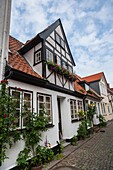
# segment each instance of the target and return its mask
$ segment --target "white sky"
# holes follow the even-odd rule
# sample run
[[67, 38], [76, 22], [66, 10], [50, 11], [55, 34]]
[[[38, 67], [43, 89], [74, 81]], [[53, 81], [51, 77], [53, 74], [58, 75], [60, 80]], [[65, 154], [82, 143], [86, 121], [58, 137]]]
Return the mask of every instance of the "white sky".
[[63, 25], [72, 54], [75, 61], [76, 65], [75, 69], [76, 73], [83, 77], [88, 75], [97, 73], [103, 71], [105, 74], [107, 80], [113, 88], [113, 0], [54, 0], [12, 0], [12, 5], [11, 28], [11, 35], [23, 42], [25, 42], [30, 39], [51, 24], [56, 20], [60, 18]]

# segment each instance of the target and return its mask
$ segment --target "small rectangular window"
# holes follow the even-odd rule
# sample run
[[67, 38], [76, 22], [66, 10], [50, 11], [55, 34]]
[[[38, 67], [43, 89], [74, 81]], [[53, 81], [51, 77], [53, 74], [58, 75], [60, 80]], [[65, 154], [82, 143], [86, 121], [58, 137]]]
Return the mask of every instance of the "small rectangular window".
[[53, 61], [53, 54], [50, 50], [46, 49], [46, 60], [49, 61]]
[[67, 69], [67, 65], [65, 61], [62, 61], [62, 67], [66, 69]]
[[35, 53], [35, 64], [36, 64], [41, 61], [41, 51], [39, 51]]
[[83, 109], [83, 105], [82, 101], [78, 101], [78, 112], [82, 111]]
[[59, 42], [61, 42], [61, 38], [60, 37], [56, 32], [56, 39], [57, 43], [62, 44]]
[[11, 89], [11, 94], [13, 98], [13, 100], [16, 104], [16, 111], [15, 116], [16, 120], [15, 121], [15, 126], [16, 124], [17, 128], [21, 128], [25, 127], [26, 123], [26, 115], [23, 115], [23, 109], [27, 108], [28, 113], [29, 112], [32, 112], [32, 93], [23, 91], [16, 91], [18, 90]]
[[60, 58], [57, 54], [57, 63], [60, 67], [61, 65], [61, 56]]
[[40, 113], [40, 111], [44, 110], [47, 114], [48, 119], [49, 123], [52, 123], [52, 116], [51, 103], [51, 96], [40, 94], [38, 94], [38, 113]]
[[71, 114], [71, 119], [73, 120], [74, 119], [78, 119], [77, 109], [76, 100], [70, 100], [70, 104]]
[[72, 67], [70, 66], [68, 66], [68, 69], [71, 74], [73, 71]]
[[61, 45], [64, 49], [65, 47], [65, 45], [64, 40], [61, 39]]

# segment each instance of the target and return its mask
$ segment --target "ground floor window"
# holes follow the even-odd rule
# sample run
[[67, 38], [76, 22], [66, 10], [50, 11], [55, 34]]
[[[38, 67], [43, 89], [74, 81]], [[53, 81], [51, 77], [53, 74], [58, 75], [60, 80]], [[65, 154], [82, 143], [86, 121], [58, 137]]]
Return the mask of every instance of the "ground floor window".
[[51, 96], [49, 95], [42, 94], [38, 94], [38, 113], [40, 113], [43, 109], [46, 113], [48, 118], [49, 123], [52, 123], [52, 111], [51, 100]]
[[78, 112], [81, 112], [79, 111], [83, 110], [83, 102], [78, 100], [70, 100], [70, 104], [71, 114], [71, 118], [72, 120], [79, 119]]
[[16, 116], [15, 124], [17, 127], [18, 128], [22, 128], [26, 126], [26, 115], [24, 115], [24, 111], [26, 110], [28, 112], [32, 112], [32, 92], [31, 92], [20, 90], [11, 89], [11, 94], [13, 98], [13, 102], [14, 101], [16, 105], [16, 109], [15, 118]]

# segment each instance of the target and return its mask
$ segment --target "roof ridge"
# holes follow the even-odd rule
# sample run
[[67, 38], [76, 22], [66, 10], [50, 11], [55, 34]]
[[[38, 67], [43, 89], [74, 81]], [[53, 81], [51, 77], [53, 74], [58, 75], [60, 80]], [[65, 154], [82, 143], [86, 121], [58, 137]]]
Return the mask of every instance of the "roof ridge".
[[83, 77], [81, 77], [85, 79], [87, 77], [95, 76], [100, 74], [104, 74], [104, 72], [100, 72], [98, 73], [92, 74], [88, 76]]
[[8, 36], [14, 39], [14, 40], [24, 45], [25, 44], [11, 35]]

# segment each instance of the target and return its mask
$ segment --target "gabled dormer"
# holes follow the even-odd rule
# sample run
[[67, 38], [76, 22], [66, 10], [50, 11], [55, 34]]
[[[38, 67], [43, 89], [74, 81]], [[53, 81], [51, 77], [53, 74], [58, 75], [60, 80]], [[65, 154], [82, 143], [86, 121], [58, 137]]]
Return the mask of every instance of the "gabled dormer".
[[34, 70], [39, 74], [50, 82], [58, 86], [72, 90], [74, 90], [74, 87], [73, 82], [75, 78], [75, 77], [73, 74], [73, 66], [75, 66], [75, 63], [70, 50], [64, 31], [64, 30], [61, 22], [59, 18], [58, 20], [48, 27], [43, 31], [40, 33], [30, 41], [28, 41], [26, 45], [23, 47], [22, 47], [20, 51], [24, 56]]

